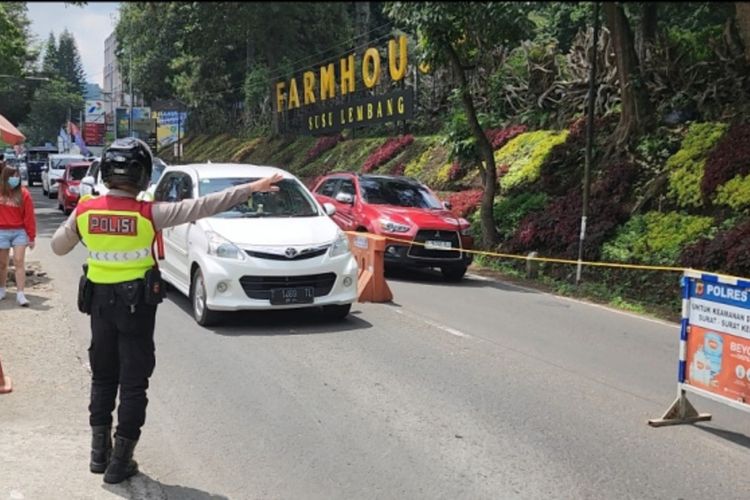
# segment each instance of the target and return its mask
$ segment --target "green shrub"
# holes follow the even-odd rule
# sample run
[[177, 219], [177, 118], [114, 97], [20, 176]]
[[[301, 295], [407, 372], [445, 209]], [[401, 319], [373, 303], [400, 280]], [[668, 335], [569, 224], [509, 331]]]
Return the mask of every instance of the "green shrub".
[[541, 210], [547, 203], [547, 195], [544, 193], [525, 192], [515, 196], [496, 199], [493, 209], [494, 216], [499, 236], [501, 241], [510, 238], [516, 230], [521, 220], [530, 213]]
[[604, 260], [618, 262], [635, 262], [647, 264], [675, 265], [683, 247], [696, 241], [707, 234], [713, 226], [713, 219], [709, 217], [687, 215], [676, 212], [650, 212], [643, 215], [638, 215], [632, 218], [624, 225], [620, 229], [614, 239], [603, 245], [602, 254]]
[[735, 210], [742, 209], [750, 205], [750, 175], [746, 176], [738, 175], [723, 185], [718, 187], [715, 202], [718, 204], [726, 205]]
[[568, 136], [568, 129], [560, 132], [545, 130], [539, 130], [522, 134], [511, 140], [502, 148], [495, 153], [496, 164], [501, 170], [505, 164], [508, 168], [507, 174], [501, 177], [500, 184], [503, 190], [507, 191], [538, 179], [544, 162], [554, 147], [565, 142]]
[[667, 169], [670, 173], [668, 193], [681, 207], [698, 207], [702, 205], [701, 184], [705, 168], [706, 159], [711, 150], [726, 132], [727, 126], [721, 123], [693, 123], [689, 128], [686, 135], [681, 144], [681, 149], [667, 160]]

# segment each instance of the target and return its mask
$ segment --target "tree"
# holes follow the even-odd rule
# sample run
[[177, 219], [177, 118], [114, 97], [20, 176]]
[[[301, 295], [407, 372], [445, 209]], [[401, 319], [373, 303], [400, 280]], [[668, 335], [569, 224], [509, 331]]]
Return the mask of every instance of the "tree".
[[58, 53], [57, 44], [54, 33], [50, 32], [47, 42], [45, 46], [42, 67], [42, 71], [44, 75], [50, 78], [55, 77], [58, 73], [57, 69], [58, 59]]
[[648, 101], [636, 51], [634, 38], [629, 21], [622, 4], [614, 2], [604, 2], [603, 7], [608, 28], [611, 34], [616, 61], [621, 103], [621, 111], [619, 123], [615, 132], [613, 146], [623, 149], [631, 139], [641, 134], [647, 127], [651, 116], [647, 108]]
[[498, 242], [498, 235], [494, 221], [493, 208], [497, 185], [497, 173], [492, 147], [480, 124], [472, 95], [469, 89], [467, 73], [474, 65], [478, 56], [489, 48], [497, 45], [514, 46], [530, 34], [533, 25], [528, 18], [529, 4], [510, 2], [483, 3], [477, 2], [450, 3], [438, 2], [393, 2], [386, 4], [385, 10], [393, 21], [419, 37], [419, 44], [423, 51], [424, 61], [432, 67], [448, 66], [452, 69], [458, 84], [458, 89], [471, 131], [475, 139], [482, 162], [481, 169], [484, 190], [480, 210], [483, 239], [485, 244], [495, 246]]
[[750, 66], [750, 3], [746, 2], [735, 2], [737, 26], [743, 40], [745, 57], [746, 61]]
[[82, 95], [85, 91], [85, 75], [79, 53], [73, 36], [66, 28], [60, 36], [57, 51], [57, 76], [73, 85]]
[[44, 84], [35, 92], [29, 115], [26, 121], [21, 125], [21, 129], [27, 137], [28, 142], [32, 144], [40, 144], [46, 142], [55, 142], [60, 128], [67, 120], [69, 111], [81, 109], [84, 104], [82, 96], [67, 81], [53, 80]]
[[6, 11], [4, 6], [0, 3], [0, 33], [3, 33], [0, 37], [0, 73], [5, 74], [20, 75], [24, 66], [26, 55], [26, 49], [25, 40], [22, 32], [14, 23], [12, 18]]

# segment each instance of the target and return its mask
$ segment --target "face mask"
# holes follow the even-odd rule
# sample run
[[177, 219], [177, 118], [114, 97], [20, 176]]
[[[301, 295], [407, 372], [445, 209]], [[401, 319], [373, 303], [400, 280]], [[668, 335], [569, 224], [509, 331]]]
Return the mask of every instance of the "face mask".
[[7, 179], [7, 183], [11, 189], [14, 189], [18, 187], [20, 183], [20, 178], [16, 177], [11, 177]]

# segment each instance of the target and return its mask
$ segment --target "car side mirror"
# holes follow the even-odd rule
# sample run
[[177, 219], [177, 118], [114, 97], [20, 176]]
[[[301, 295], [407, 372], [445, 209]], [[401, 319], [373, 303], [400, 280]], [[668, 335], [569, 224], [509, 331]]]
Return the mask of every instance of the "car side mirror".
[[354, 199], [352, 195], [343, 192], [339, 192], [335, 197], [336, 201], [337, 201], [341, 203], [353, 205], [354, 201]]
[[42, 166], [40, 169], [40, 171], [44, 172], [48, 171], [48, 167], [46, 166]]
[[81, 184], [83, 184], [93, 188], [95, 181], [93, 176], [86, 176], [81, 180]]
[[325, 211], [328, 216], [333, 216], [336, 212], [336, 208], [333, 204], [329, 203], [325, 203], [324, 202], [323, 207]]
[[443, 207], [447, 210], [451, 210], [452, 208], [452, 204], [450, 202], [446, 201], [444, 202], [443, 203]]

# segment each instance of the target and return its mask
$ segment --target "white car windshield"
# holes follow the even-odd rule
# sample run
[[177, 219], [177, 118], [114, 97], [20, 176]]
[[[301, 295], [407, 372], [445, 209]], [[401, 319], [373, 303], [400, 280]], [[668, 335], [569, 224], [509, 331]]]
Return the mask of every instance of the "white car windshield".
[[[285, 179], [276, 184], [279, 188], [278, 192], [253, 193], [252, 197], [245, 203], [241, 203], [215, 217], [232, 218], [281, 217], [314, 217], [320, 215], [316, 205], [299, 182], [293, 179]], [[234, 186], [258, 180], [257, 178], [207, 178], [201, 180], [199, 184], [199, 195], [202, 196]]]
[[82, 161], [83, 157], [78, 158], [72, 157], [70, 158], [60, 158], [51, 160], [51, 168], [56, 170], [63, 169], [70, 163], [78, 161]]

